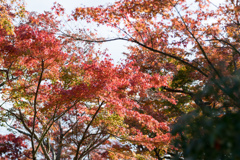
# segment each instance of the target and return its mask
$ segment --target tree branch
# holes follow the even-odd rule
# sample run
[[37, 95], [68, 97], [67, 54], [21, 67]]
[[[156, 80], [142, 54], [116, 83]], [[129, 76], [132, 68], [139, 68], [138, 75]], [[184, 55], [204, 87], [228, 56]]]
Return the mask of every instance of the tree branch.
[[40, 77], [38, 83], [36, 92], [35, 93], [34, 104], [33, 108], [34, 106], [34, 115], [33, 120], [32, 133], [31, 140], [32, 146], [32, 150], [33, 158], [34, 160], [36, 159], [35, 155], [37, 151], [35, 151], [34, 144], [33, 136], [35, 131], [35, 124], [37, 112], [37, 98], [39, 91], [40, 85], [41, 83], [44, 70], [44, 60], [42, 60], [41, 70]]
[[82, 138], [78, 143], [75, 158], [74, 156], [74, 160], [78, 160], [78, 156], [80, 147], [85, 138], [86, 135], [89, 128], [94, 120], [96, 116], [100, 110], [102, 106], [104, 103], [104, 101], [102, 101], [97, 110], [93, 116], [90, 122], [87, 126], [82, 136]]
[[208, 75], [202, 71], [202, 70], [197, 67], [192, 65], [191, 63], [187, 62], [183, 59], [179, 57], [172, 55], [168, 53], [157, 50], [153, 48], [149, 47], [142, 43], [132, 38], [133, 39], [123, 38], [117, 38], [102, 40], [89, 40], [78, 38], [65, 34], [64, 35], [66, 36], [75, 39], [73, 40], [78, 40], [86, 42], [97, 43], [107, 42], [119, 40], [122, 40], [135, 43], [151, 51], [162, 54], [163, 55], [174, 59], [179, 61], [185, 65], [189, 66], [194, 69], [196, 70], [206, 77], [208, 77]]

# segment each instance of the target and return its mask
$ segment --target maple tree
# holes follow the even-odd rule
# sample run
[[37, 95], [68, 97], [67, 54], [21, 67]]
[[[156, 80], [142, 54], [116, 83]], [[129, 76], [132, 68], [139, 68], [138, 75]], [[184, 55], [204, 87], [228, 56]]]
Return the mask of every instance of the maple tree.
[[[0, 106], [1, 110], [1, 124], [6, 126], [12, 133], [5, 136], [1, 136], [1, 154], [2, 158], [41, 159], [82, 159], [87, 158], [96, 159], [107, 158], [116, 159], [120, 157], [136, 159], [140, 157], [149, 156], [135, 153], [131, 150], [134, 144], [141, 145], [150, 149], [155, 145], [162, 146], [168, 145], [170, 141], [169, 127], [166, 122], [159, 121], [153, 116], [140, 113], [141, 106], [136, 102], [141, 97], [147, 97], [149, 93], [147, 92], [150, 88], [163, 86], [167, 83], [168, 77], [166, 76], [161, 77], [157, 74], [150, 75], [146, 73], [141, 72], [139, 67], [130, 62], [119, 65], [114, 65], [108, 55], [104, 52], [98, 51], [93, 44], [87, 42], [79, 44], [75, 39], [59, 35], [59, 31], [62, 24], [57, 18], [60, 14], [64, 14], [64, 10], [60, 5], [56, 4], [53, 9], [56, 13], [46, 12], [40, 14], [24, 11], [23, 16], [18, 24], [10, 23], [15, 27], [9, 28], [1, 25], [0, 30], [0, 49], [1, 53], [0, 60], [1, 64], [0, 77], [2, 105]], [[142, 127], [154, 133], [154, 137], [149, 137], [145, 135], [140, 131]], [[84, 38], [88, 37], [83, 29], [76, 33]], [[11, 15], [13, 11], [10, 4], [6, 13]], [[9, 22], [13, 22], [16, 16], [9, 16]], [[156, 96], [161, 96], [161, 94], [156, 94]], [[11, 154], [10, 150], [14, 150]]]
[[[7, 17], [0, 20], [0, 60], [1, 64], [0, 77], [0, 83], [2, 99], [1, 110], [1, 123], [15, 134], [1, 135], [1, 156], [5, 158], [38, 159], [162, 159], [164, 154], [171, 154], [179, 158], [206, 159], [239, 159], [239, 119], [239, 45], [239, 4], [238, 0], [225, 1], [223, 5], [216, 5], [209, 1], [201, 0], [190, 2], [182, 0], [175, 1], [143, 0], [121, 0], [107, 6], [91, 7], [77, 7], [68, 21], [86, 20], [88, 22], [96, 22], [100, 25], [107, 25], [118, 30], [121, 36], [112, 38], [100, 37], [93, 31], [83, 28], [73, 32], [61, 29], [62, 23], [57, 17], [64, 14], [64, 8], [55, 2], [52, 12], [47, 12], [40, 14], [27, 12], [22, 8], [21, 13], [13, 11], [14, 5], [4, 2], [1, 6], [1, 17]], [[94, 43], [123, 40], [133, 43], [128, 48], [127, 59], [124, 63], [115, 65], [107, 53], [97, 50]], [[22, 18], [17, 25], [13, 22], [19, 14]]]
[[[20, 159], [25, 157], [23, 156], [26, 156], [30, 154], [31, 153], [27, 150], [27, 146], [24, 142], [24, 138], [22, 137], [17, 137], [13, 134], [9, 134], [7, 135], [0, 135], [0, 153], [1, 157], [4, 157], [10, 159]], [[22, 151], [23, 149], [24, 151], [24, 152]]]
[[12, 5], [9, 5], [6, 0], [1, 0], [0, 3], [0, 15], [1, 19], [0, 20], [1, 28], [4, 28], [7, 32], [8, 34], [12, 34], [13, 32], [14, 27], [13, 22], [13, 17], [22, 17], [24, 14], [25, 9], [25, 4], [20, 0], [12, 0], [8, 2]]
[[[168, 1], [150, 0], [120, 0], [106, 6], [92, 7], [77, 7], [73, 13], [74, 20], [85, 20], [88, 22], [96, 22], [100, 25], [106, 25], [119, 30], [119, 37], [110, 37], [89, 38], [85, 39], [76, 35], [69, 34], [65, 34], [65, 36], [74, 38], [76, 40], [88, 42], [105, 42], [119, 40], [124, 40], [133, 43], [128, 48], [130, 53], [125, 53], [128, 59], [134, 63], [134, 65], [139, 66], [141, 71], [150, 75], [158, 74], [162, 77], [168, 76], [167, 83], [162, 86], [157, 88], [153, 87], [149, 91], [148, 97], [141, 97], [137, 102], [141, 107], [137, 110], [141, 113], [154, 117], [159, 121], [168, 123], [170, 125], [174, 123], [172, 133], [177, 137], [171, 138], [178, 141], [175, 145], [176, 149], [184, 154], [184, 158], [203, 159], [239, 159], [239, 139], [235, 136], [239, 134], [239, 120], [236, 118], [239, 113], [239, 11], [240, 4], [238, 0], [227, 0], [220, 4], [215, 4], [209, 0], [198, 0], [191, 2], [183, 0], [172, 0]], [[144, 148], [147, 147], [141, 144], [137, 146], [137, 152], [149, 154], [152, 158], [156, 158], [161, 159], [162, 152], [168, 152], [165, 147], [156, 145], [152, 148]], [[131, 125], [139, 128], [142, 134], [151, 137], [155, 137], [154, 133], [131, 121]], [[165, 145], [170, 152], [177, 153], [169, 145]], [[156, 94], [162, 95], [157, 98]]]

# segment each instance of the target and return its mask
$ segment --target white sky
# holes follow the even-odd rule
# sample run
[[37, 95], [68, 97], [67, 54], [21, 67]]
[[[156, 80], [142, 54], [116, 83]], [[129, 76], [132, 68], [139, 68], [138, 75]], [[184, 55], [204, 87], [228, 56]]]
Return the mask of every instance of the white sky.
[[[44, 11], [50, 11], [51, 7], [52, 7], [54, 2], [56, 1], [60, 4], [65, 8], [67, 13], [70, 14], [72, 10], [76, 8], [76, 7], [85, 6], [90, 7], [92, 6], [105, 5], [109, 3], [112, 3], [116, 0], [57, 0], [25, 0], [26, 4], [26, 10], [29, 11], [35, 11], [40, 13]], [[116, 41], [112, 42], [105, 43], [102, 45], [102, 49], [108, 48], [108, 50], [107, 53], [112, 55], [111, 56], [114, 60], [114, 62], [119, 62], [121, 58], [122, 59], [124, 58], [122, 54], [123, 52], [127, 52], [127, 50], [125, 46], [127, 45], [127, 43], [122, 41]], [[111, 35], [109, 28], [104, 28], [104, 27], [100, 29], [101, 33], [100, 36], [103, 35]], [[94, 28], [94, 26], [90, 26], [90, 28]], [[112, 38], [114, 36], [113, 34]]]
[[45, 10], [50, 10], [51, 6], [53, 6], [53, 3], [56, 1], [66, 8], [67, 10], [71, 10], [75, 8], [76, 7], [81, 6], [83, 5], [88, 7], [92, 6], [105, 5], [105, 4], [114, 2], [114, 0], [25, 0], [25, 1], [27, 5], [26, 7], [27, 9], [28, 10], [41, 12]]

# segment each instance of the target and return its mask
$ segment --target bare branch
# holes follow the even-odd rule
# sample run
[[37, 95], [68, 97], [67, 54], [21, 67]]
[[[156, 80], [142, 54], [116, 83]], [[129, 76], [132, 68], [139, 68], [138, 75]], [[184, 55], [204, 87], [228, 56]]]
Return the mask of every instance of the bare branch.
[[78, 158], [79, 150], [81, 145], [84, 140], [88, 130], [94, 120], [101, 108], [104, 103], [104, 101], [102, 102], [101, 103], [98, 108], [97, 110], [93, 116], [90, 122], [87, 126], [83, 134], [81, 139], [78, 143], [75, 158], [74, 156], [74, 160], [77, 160]]

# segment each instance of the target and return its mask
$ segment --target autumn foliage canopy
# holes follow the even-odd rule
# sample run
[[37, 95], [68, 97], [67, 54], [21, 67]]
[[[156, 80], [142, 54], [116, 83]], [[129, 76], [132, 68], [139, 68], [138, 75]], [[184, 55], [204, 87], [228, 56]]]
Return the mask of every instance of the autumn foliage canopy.
[[[106, 5], [95, 7], [88, 7], [80, 6], [74, 9], [69, 16], [64, 11], [64, 7], [55, 2], [51, 12], [38, 13], [25, 11], [22, 1], [2, 1], [0, 3], [0, 90], [1, 94], [0, 119], [1, 125], [11, 132], [0, 135], [0, 156], [4, 158], [17, 159], [45, 159], [49, 160], [72, 159], [76, 160], [83, 159], [163, 159], [166, 154], [177, 159], [239, 159], [240, 139], [240, 123], [239, 118], [240, 92], [240, 49], [239, 18], [240, 4], [238, 0], [224, 1], [220, 4], [207, 0], [186, 1], [182, 0], [122, 0]], [[98, 44], [119, 40], [128, 42], [128, 52], [124, 53], [127, 58], [120, 63], [114, 64], [107, 51], [98, 50]], [[98, 31], [78, 26], [75, 30], [67, 29], [66, 23], [91, 23], [106, 27], [117, 32], [107, 37], [98, 36]], [[67, 22], [60, 17], [67, 17]]]

